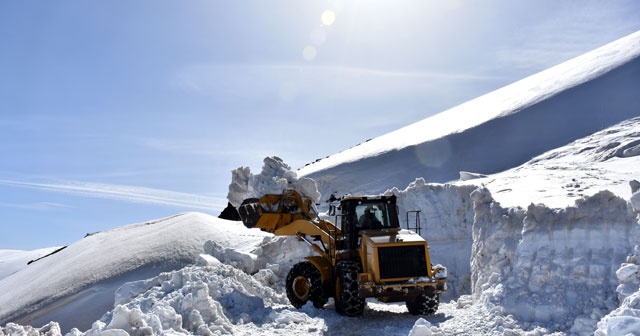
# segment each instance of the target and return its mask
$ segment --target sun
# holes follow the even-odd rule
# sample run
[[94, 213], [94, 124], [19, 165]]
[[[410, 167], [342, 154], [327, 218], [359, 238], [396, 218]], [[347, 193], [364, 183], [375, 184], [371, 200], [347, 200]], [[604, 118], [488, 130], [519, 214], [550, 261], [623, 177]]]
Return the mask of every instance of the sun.
[[323, 25], [329, 26], [333, 24], [335, 22], [336, 16], [334, 12], [330, 10], [326, 10], [322, 13], [321, 17], [321, 21]]

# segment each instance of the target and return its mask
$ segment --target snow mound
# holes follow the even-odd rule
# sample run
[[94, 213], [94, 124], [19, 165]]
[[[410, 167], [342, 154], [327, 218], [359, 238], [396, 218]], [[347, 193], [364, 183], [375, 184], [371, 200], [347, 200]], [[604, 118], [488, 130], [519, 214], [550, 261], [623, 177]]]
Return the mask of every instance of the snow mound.
[[[188, 266], [179, 270], [163, 273], [150, 279], [129, 282], [120, 287], [115, 294], [115, 307], [92, 325], [89, 330], [82, 332], [76, 327], [69, 332], [74, 335], [97, 335], [118, 333], [124, 335], [161, 335], [169, 333], [178, 335], [245, 334], [273, 334], [282, 329], [297, 330], [302, 333], [322, 329], [322, 322], [289, 306], [283, 287], [283, 280], [291, 266], [311, 254], [311, 248], [292, 237], [264, 236], [259, 243], [232, 247], [214, 240], [207, 241], [204, 245], [204, 254], [197, 257], [208, 266]], [[240, 229], [250, 233], [258, 230]]]
[[165, 273], [145, 282], [148, 289], [118, 305], [84, 334], [91, 335], [111, 330], [122, 330], [131, 335], [158, 335], [169, 333], [180, 335], [198, 334], [203, 335], [237, 333], [239, 326], [247, 332], [251, 331], [257, 334], [273, 334], [291, 324], [300, 324], [301, 332], [317, 323], [305, 314], [287, 309], [287, 297], [270, 287], [264, 276], [252, 276], [230, 265], [221, 264], [213, 267], [198, 267], [192, 266], [176, 271]]
[[253, 175], [249, 167], [241, 167], [232, 171], [232, 181], [230, 185], [227, 198], [232, 205], [237, 208], [245, 198], [259, 198], [266, 194], [281, 194], [284, 189], [290, 188], [294, 188], [317, 203], [321, 196], [314, 181], [308, 178], [298, 178], [296, 172], [291, 170], [291, 168], [278, 157], [272, 156], [264, 159], [264, 165], [260, 174]]

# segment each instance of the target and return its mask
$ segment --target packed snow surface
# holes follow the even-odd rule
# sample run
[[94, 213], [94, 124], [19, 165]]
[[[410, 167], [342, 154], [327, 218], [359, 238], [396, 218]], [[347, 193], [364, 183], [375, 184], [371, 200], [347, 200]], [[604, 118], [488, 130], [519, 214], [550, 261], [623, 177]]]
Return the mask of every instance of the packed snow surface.
[[[308, 246], [292, 237], [278, 237], [228, 221], [195, 212], [96, 232], [27, 266], [23, 263], [53, 250], [0, 252], [0, 335], [188, 335], [192, 334], [285, 335], [383, 334], [388, 335], [640, 335], [640, 161], [640, 126], [638, 92], [640, 85], [640, 31], [600, 49], [417, 124], [374, 140], [296, 173], [278, 157], [265, 158], [263, 170], [254, 175], [247, 166], [233, 170], [228, 199], [235, 206], [245, 199], [294, 187], [326, 208], [324, 200], [332, 193], [396, 194], [400, 212], [421, 211], [422, 235], [429, 244], [432, 261], [447, 266], [449, 290], [442, 297], [438, 313], [420, 318], [409, 314], [404, 304], [384, 304], [370, 299], [362, 317], [348, 319], [335, 313], [332, 299], [320, 310], [309, 304], [298, 310], [289, 304], [284, 294], [284, 280], [290, 267], [313, 253]], [[491, 135], [506, 133], [512, 147], [500, 147], [505, 140]], [[439, 128], [450, 118], [456, 118], [455, 128]], [[400, 218], [404, 228], [415, 225], [415, 219]], [[461, 179], [447, 183], [428, 183], [454, 180], [449, 173]], [[522, 141], [518, 134], [535, 142]], [[379, 168], [388, 174], [374, 173]]]

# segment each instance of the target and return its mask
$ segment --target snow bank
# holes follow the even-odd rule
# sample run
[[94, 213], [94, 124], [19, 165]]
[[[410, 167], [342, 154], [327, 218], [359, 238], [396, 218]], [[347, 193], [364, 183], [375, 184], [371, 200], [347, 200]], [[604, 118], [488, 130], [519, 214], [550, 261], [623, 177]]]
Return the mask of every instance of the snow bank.
[[627, 202], [607, 191], [577, 201], [575, 206], [562, 209], [551, 209], [543, 205], [530, 205], [526, 210], [518, 208], [505, 209], [493, 200], [489, 191], [484, 188], [472, 192], [476, 214], [473, 232], [472, 271], [471, 275], [474, 298], [488, 305], [495, 305], [504, 315], [513, 315], [526, 326], [542, 325], [552, 330], [581, 334], [593, 332], [597, 322], [608, 312], [617, 307], [616, 289], [618, 282], [616, 271], [640, 237], [638, 224]]
[[203, 251], [203, 246], [207, 240], [215, 239], [219, 244], [242, 251], [254, 249], [268, 234], [255, 230], [247, 230], [241, 223], [222, 220], [201, 213], [186, 213], [170, 217], [116, 228], [92, 234], [70, 245], [66, 249], [36, 262], [0, 281], [0, 325], [10, 322], [23, 324], [42, 325], [51, 321], [59, 322], [64, 331], [72, 327], [85, 328], [113, 307], [115, 290], [124, 283], [152, 277], [164, 271], [175, 270], [194, 263]]
[[[277, 237], [266, 234], [261, 242], [240, 248], [214, 240], [207, 241], [204, 245], [204, 254], [199, 257], [205, 264], [214, 266], [189, 266], [180, 270], [164, 273], [154, 278], [125, 284], [116, 294], [115, 308], [106, 314], [87, 331], [82, 334], [79, 330], [71, 331], [76, 335], [94, 335], [122, 330], [130, 335], [159, 335], [168, 333], [181, 335], [242, 334], [274, 334], [283, 329], [294, 329], [301, 333], [321, 329], [322, 323], [290, 306], [284, 290], [284, 280], [291, 266], [313, 253], [309, 246], [292, 237]], [[258, 229], [245, 230], [259, 233]]]
[[249, 167], [241, 167], [232, 171], [232, 181], [230, 185], [227, 198], [231, 204], [237, 208], [245, 198], [258, 198], [266, 194], [280, 194], [284, 189], [293, 187], [304, 195], [312, 199], [315, 204], [320, 200], [320, 194], [314, 181], [308, 178], [298, 178], [296, 172], [291, 170], [291, 168], [278, 157], [272, 156], [264, 159], [264, 165], [260, 174], [253, 175]]

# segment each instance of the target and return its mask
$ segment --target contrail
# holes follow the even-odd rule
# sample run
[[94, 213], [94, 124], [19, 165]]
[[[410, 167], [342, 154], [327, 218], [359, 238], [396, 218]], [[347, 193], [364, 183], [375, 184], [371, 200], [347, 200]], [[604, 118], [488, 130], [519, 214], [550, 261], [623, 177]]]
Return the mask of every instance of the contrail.
[[0, 180], [0, 185], [38, 189], [43, 190], [92, 197], [118, 200], [128, 202], [145, 203], [204, 210], [220, 210], [225, 208], [227, 204], [227, 199], [206, 196], [145, 187], [95, 183], [74, 181], [62, 183], [38, 183], [4, 180]]

